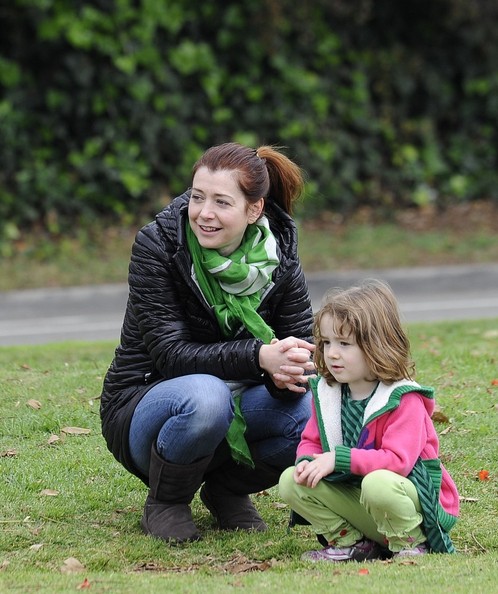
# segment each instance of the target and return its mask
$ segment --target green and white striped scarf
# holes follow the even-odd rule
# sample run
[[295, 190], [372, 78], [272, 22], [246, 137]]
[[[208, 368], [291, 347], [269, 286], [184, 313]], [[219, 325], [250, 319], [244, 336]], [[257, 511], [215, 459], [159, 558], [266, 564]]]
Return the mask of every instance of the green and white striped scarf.
[[[263, 216], [254, 224], [248, 226], [240, 247], [227, 257], [222, 256], [217, 250], [202, 248], [188, 223], [186, 227], [188, 247], [192, 257], [195, 276], [201, 290], [208, 303], [213, 307], [219, 325], [224, 335], [228, 338], [233, 337], [241, 323], [255, 337], [268, 344], [274, 336], [273, 330], [256, 311], [261, 301], [262, 290], [271, 283], [271, 274], [279, 264], [276, 241], [270, 229], [268, 219]], [[254, 468], [250, 451], [244, 436], [246, 425], [241, 409], [241, 397], [244, 387], [233, 391], [235, 414], [226, 436], [233, 459]]]
[[233, 253], [226, 257], [220, 254], [217, 250], [204, 248], [199, 243], [189, 224], [187, 224], [187, 244], [192, 257], [196, 279], [202, 292], [208, 303], [212, 306], [224, 336], [233, 337], [241, 323], [255, 337], [269, 343], [274, 336], [273, 331], [256, 312], [261, 300], [261, 292], [271, 281], [271, 275], [279, 264], [276, 240], [271, 232], [267, 218], [263, 216], [254, 224], [248, 225], [242, 244]]

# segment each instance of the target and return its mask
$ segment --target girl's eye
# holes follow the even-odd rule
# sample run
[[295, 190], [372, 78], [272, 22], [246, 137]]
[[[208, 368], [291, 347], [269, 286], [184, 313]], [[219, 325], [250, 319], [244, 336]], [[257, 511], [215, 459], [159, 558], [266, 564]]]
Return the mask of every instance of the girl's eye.
[[199, 201], [203, 200], [203, 197], [199, 195], [195, 194], [192, 194], [191, 197], [191, 199], [195, 201]]

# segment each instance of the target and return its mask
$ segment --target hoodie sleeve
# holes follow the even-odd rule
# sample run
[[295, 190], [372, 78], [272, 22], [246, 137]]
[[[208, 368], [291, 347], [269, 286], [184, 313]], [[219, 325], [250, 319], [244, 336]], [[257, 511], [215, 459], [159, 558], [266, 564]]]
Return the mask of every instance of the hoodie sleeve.
[[312, 458], [313, 453], [322, 453], [323, 449], [321, 443], [316, 411], [314, 402], [312, 399], [312, 410], [311, 415], [302, 433], [300, 442], [297, 449], [296, 462], [304, 458]]

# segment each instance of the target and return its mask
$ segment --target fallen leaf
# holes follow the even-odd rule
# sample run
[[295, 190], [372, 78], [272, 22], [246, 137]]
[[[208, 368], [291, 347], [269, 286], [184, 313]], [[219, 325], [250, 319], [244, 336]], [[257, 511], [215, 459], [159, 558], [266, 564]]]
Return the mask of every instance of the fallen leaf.
[[363, 568], [358, 571], [359, 576], [360, 575], [367, 575], [369, 574], [369, 570], [367, 568]]
[[62, 573], [67, 573], [65, 574], [74, 573], [78, 573], [84, 571], [85, 569], [84, 565], [81, 564], [79, 560], [73, 557], [71, 557], [63, 561], [64, 565], [60, 569]]
[[60, 441], [60, 439], [58, 435], [52, 434], [47, 441], [48, 445], [52, 445]]
[[153, 562], [145, 562], [136, 567], [136, 571], [163, 571], [163, 567]]
[[483, 469], [479, 471], [478, 475], [478, 479], [481, 481], [487, 481], [490, 479], [488, 470]]
[[42, 542], [41, 544], [34, 544], [29, 547], [30, 550], [36, 551], [40, 550], [43, 546]]
[[89, 580], [86, 577], [83, 582], [77, 586], [78, 591], [79, 590], [86, 589], [90, 588], [91, 584]]
[[1, 571], [7, 567], [9, 565], [10, 561], [6, 560], [3, 560], [0, 564], [0, 571]]
[[59, 491], [51, 489], [45, 489], [40, 492], [40, 495], [47, 496], [57, 496], [59, 495]]
[[445, 435], [449, 433], [452, 429], [452, 426], [451, 425], [447, 427], [447, 428], [440, 432], [440, 435]]
[[432, 416], [432, 420], [435, 422], [440, 423], [450, 423], [449, 419], [445, 414], [440, 411], [436, 411]]
[[252, 561], [248, 559], [243, 555], [239, 555], [224, 565], [224, 570], [230, 573], [236, 574], [241, 573], [252, 571], [264, 571], [272, 567], [275, 561], [273, 560], [260, 562], [256, 561]]
[[29, 365], [25, 364], [22, 364], [20, 367], [22, 368], [20, 369], [29, 370], [31, 369]]
[[0, 457], [14, 457], [17, 455], [17, 451], [13, 449], [12, 449], [1, 452], [0, 453]]
[[88, 434], [92, 431], [90, 429], [77, 427], [63, 427], [60, 431], [66, 434], [77, 435], [81, 435]]
[[459, 499], [462, 502], [472, 502], [470, 503], [478, 502], [478, 498], [466, 497], [460, 496]]
[[29, 399], [26, 404], [32, 408], [38, 410], [40, 409], [42, 405], [40, 404], [42, 403], [37, 400], [33, 399]]
[[498, 386], [498, 379], [494, 379], [491, 381], [491, 385], [496, 386]]

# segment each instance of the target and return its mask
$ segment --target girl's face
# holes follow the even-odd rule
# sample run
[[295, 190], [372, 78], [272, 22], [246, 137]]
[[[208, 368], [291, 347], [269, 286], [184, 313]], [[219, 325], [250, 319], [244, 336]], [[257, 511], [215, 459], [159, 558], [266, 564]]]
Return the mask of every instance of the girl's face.
[[358, 399], [366, 397], [370, 394], [376, 381], [372, 376], [365, 355], [356, 342], [355, 338], [351, 333], [347, 336], [338, 336], [335, 331], [335, 320], [331, 315], [325, 314], [322, 318], [320, 324], [320, 333], [323, 344], [323, 355], [326, 366], [338, 383], [348, 383], [353, 399]]
[[188, 214], [191, 227], [201, 246], [205, 248], [218, 250], [220, 254], [227, 256], [239, 247], [248, 224], [253, 223], [258, 219], [262, 211], [264, 202], [262, 197], [256, 204], [249, 204], [246, 200], [236, 181], [236, 172], [225, 170], [211, 171], [206, 167], [202, 167], [194, 174], [191, 196], [188, 208]]

